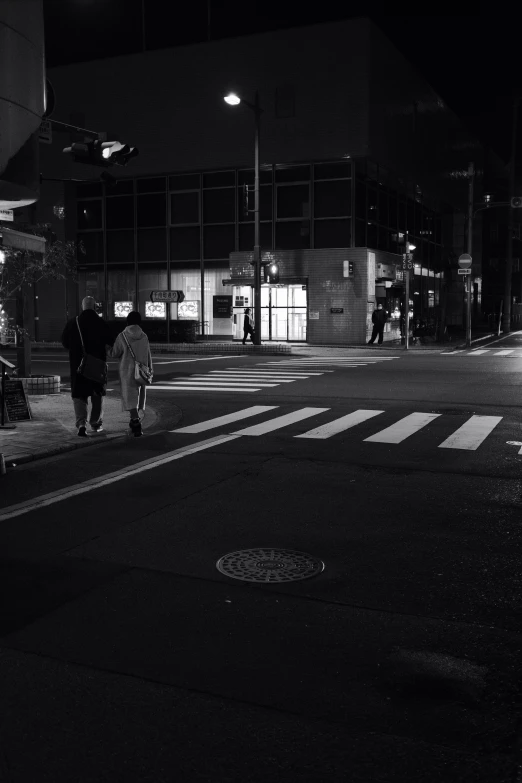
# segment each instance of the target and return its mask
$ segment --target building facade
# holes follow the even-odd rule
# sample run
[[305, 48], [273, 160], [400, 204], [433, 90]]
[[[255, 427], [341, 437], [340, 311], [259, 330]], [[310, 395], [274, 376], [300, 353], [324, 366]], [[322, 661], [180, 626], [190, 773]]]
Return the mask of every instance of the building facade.
[[[38, 302], [40, 339], [56, 339], [64, 318], [75, 314], [82, 296], [94, 295], [105, 318], [120, 324], [130, 308], [140, 309], [148, 334], [157, 342], [171, 341], [181, 322], [192, 320], [208, 339], [242, 338], [240, 313], [253, 303], [253, 154], [254, 118], [246, 106], [230, 107], [222, 99], [231, 89], [251, 101], [257, 89], [262, 107], [260, 202], [262, 260], [277, 259], [281, 271], [278, 286], [262, 285], [262, 339], [338, 344], [367, 341], [371, 312], [380, 300], [391, 314], [385, 338], [397, 338], [404, 283], [402, 257], [406, 236], [415, 246], [410, 308], [416, 318], [437, 322], [443, 303], [451, 318], [462, 321], [464, 294], [462, 283], [450, 275], [459, 253], [466, 251], [462, 217], [467, 207], [467, 164], [473, 160], [480, 175], [484, 152], [439, 97], [370, 21], [357, 19], [68, 66], [48, 73], [56, 95], [56, 119], [110, 135], [138, 147], [140, 152], [110, 185], [99, 180], [100, 170], [73, 163], [61, 150], [71, 142], [67, 135], [42, 148], [43, 185], [38, 219], [60, 224], [63, 236], [76, 237], [82, 247], [77, 286], [59, 285]], [[183, 290], [186, 299], [180, 305], [151, 302], [151, 290]], [[481, 268], [480, 247], [477, 243], [473, 266], [475, 312], [479, 305]], [[45, 183], [45, 177], [67, 180], [82, 178], [89, 182]], [[474, 190], [479, 198], [481, 176]]]

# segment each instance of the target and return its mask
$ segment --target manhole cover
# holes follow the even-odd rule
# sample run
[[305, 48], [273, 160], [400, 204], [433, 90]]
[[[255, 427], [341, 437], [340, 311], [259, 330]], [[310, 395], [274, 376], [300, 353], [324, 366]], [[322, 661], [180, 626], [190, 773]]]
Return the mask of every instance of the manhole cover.
[[257, 548], [253, 549], [239, 550], [225, 555], [218, 560], [216, 564], [217, 569], [226, 576], [244, 581], [266, 583], [275, 583], [288, 582], [306, 579], [320, 574], [324, 569], [324, 562], [308, 554], [294, 550], [271, 548]]

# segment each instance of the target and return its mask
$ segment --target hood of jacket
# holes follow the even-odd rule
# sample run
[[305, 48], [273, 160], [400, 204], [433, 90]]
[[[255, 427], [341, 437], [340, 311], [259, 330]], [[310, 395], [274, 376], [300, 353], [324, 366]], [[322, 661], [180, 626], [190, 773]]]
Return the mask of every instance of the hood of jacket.
[[147, 337], [139, 325], [135, 324], [126, 327], [124, 331], [127, 338], [129, 342], [133, 342], [138, 341]]

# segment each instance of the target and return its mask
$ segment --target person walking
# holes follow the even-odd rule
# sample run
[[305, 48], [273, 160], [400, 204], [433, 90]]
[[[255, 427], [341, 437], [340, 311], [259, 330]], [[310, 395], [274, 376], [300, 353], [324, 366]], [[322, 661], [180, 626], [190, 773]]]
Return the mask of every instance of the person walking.
[[246, 340], [249, 335], [253, 344], [254, 342], [254, 332], [253, 323], [252, 319], [250, 315], [250, 308], [246, 308], [244, 312], [244, 319], [243, 330], [244, 334], [242, 344], [246, 344]]
[[87, 296], [82, 301], [82, 312], [78, 317], [68, 321], [63, 331], [61, 341], [64, 348], [69, 351], [71, 392], [76, 420], [76, 425], [79, 437], [87, 437], [88, 402], [91, 398], [91, 410], [89, 418], [90, 429], [94, 434], [103, 431], [103, 400], [106, 393], [106, 384], [96, 382], [77, 372], [85, 353], [106, 362], [106, 346], [114, 343], [108, 324], [95, 312], [95, 301], [93, 297]]
[[376, 310], [373, 311], [372, 316], [373, 329], [371, 338], [368, 342], [368, 344], [373, 344], [378, 335], [378, 344], [383, 344], [383, 338], [384, 328], [387, 318], [387, 314], [382, 305], [379, 303]]
[[141, 316], [139, 312], [133, 310], [127, 316], [125, 329], [117, 336], [110, 354], [111, 358], [120, 359], [119, 369], [122, 403], [122, 410], [129, 411], [130, 415], [129, 427], [132, 434], [136, 437], [143, 435], [140, 417], [140, 411], [144, 414], [146, 399], [146, 386], [139, 383], [135, 377], [135, 360], [147, 366], [152, 373], [153, 367], [149, 339], [141, 327]]

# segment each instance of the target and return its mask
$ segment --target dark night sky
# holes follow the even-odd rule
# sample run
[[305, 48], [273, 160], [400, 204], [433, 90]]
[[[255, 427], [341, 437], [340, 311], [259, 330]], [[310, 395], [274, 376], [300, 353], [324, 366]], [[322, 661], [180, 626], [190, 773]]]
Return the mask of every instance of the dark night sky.
[[[359, 2], [323, 0], [306, 10], [305, 0], [263, 0], [210, 0], [210, 31], [213, 39], [357, 16], [370, 16], [397, 46], [421, 71], [434, 88], [482, 141], [491, 145], [505, 160], [509, 156], [511, 115], [510, 100], [513, 90], [522, 86], [521, 35], [515, 14], [505, 2], [472, 3], [467, 0], [442, 0], [431, 5], [438, 15], [420, 15], [408, 12], [422, 10], [422, 3]], [[204, 41], [208, 38], [208, 0], [191, 0], [185, 3], [163, 0], [44, 0], [47, 61], [49, 67], [57, 65], [141, 51], [142, 47], [142, 22], [144, 10], [147, 49], [155, 49]], [[402, 13], [389, 16], [390, 9]]]

